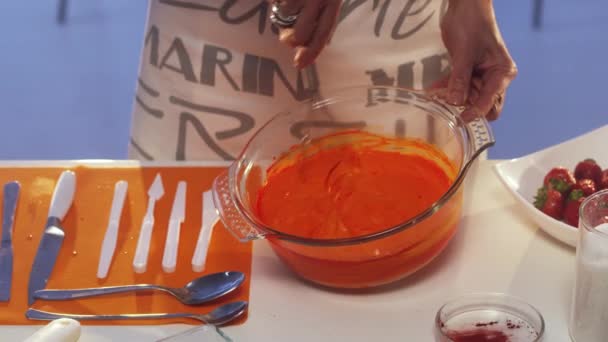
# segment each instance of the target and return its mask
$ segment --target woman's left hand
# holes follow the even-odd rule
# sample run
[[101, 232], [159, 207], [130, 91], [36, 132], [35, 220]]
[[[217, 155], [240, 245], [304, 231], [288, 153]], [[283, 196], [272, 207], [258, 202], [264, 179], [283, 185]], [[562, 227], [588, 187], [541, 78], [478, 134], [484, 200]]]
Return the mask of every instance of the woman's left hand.
[[279, 37], [280, 41], [295, 49], [294, 64], [297, 68], [303, 68], [313, 63], [318, 56], [329, 41], [335, 27], [342, 0], [271, 0], [271, 4], [276, 5], [284, 16], [297, 15], [297, 20], [293, 26], [284, 28], [279, 27], [280, 32]]
[[506, 47], [497, 24], [493, 9], [492, 0], [449, 0], [448, 9], [441, 23], [442, 38], [450, 56], [452, 64], [452, 70], [448, 79], [447, 99], [451, 104], [467, 106], [461, 117], [467, 122], [477, 117], [484, 116], [489, 120], [494, 120], [498, 118], [504, 104], [504, 96], [509, 85], [517, 74], [517, 68]]

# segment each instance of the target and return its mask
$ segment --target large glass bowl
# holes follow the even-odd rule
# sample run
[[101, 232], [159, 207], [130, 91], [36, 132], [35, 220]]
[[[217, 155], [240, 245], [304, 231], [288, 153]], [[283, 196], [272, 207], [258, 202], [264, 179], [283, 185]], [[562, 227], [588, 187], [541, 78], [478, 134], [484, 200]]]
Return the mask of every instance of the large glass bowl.
[[[303, 278], [322, 285], [339, 288], [361, 288], [378, 286], [404, 278], [426, 265], [442, 251], [455, 234], [461, 215], [463, 195], [461, 186], [468, 168], [481, 152], [495, 143], [489, 124], [482, 117], [466, 124], [460, 117], [458, 109], [447, 105], [429, 94], [398, 88], [371, 86], [346, 88], [332, 93], [330, 97], [320, 101], [303, 103], [296, 107], [276, 115], [257, 132], [230, 168], [215, 180], [213, 188], [215, 204], [224, 226], [243, 242], [262, 238], [267, 239], [276, 254], [297, 274]], [[256, 215], [254, 206], [257, 194], [266, 180], [268, 168], [289, 150], [310, 144], [320, 138], [348, 130], [356, 130], [392, 138], [414, 139], [431, 144], [448, 158], [435, 158], [435, 162], [447, 172], [453, 172], [453, 184], [435, 203], [405, 222], [371, 234], [351, 238], [329, 239], [306, 238], [283, 233], [280, 227], [271, 227], [262, 223]], [[434, 157], [416, 149], [407, 149], [400, 152], [417, 154], [433, 159]]]

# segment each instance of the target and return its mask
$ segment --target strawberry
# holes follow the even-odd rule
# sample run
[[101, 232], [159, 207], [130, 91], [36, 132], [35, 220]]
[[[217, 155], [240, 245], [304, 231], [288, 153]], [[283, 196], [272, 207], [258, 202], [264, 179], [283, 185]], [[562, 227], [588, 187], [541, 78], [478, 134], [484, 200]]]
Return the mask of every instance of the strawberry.
[[574, 175], [577, 180], [586, 179], [591, 179], [596, 183], [600, 183], [602, 174], [602, 171], [599, 165], [592, 159], [589, 158], [582, 161], [577, 164], [574, 171]]
[[601, 173], [600, 182], [597, 184], [599, 189], [601, 189], [599, 190], [608, 189], [608, 168]]
[[574, 184], [575, 182], [575, 178], [574, 176], [567, 168], [563, 167], [557, 167], [553, 168], [546, 174], [544, 178], [543, 185], [546, 187], [550, 185], [550, 180], [553, 179], [557, 179], [562, 180], [568, 183]]
[[582, 191], [585, 197], [589, 196], [597, 191], [596, 189], [596, 185], [594, 181], [590, 179], [580, 179], [582, 180], [578, 180], [576, 184], [572, 187], [572, 191], [578, 190]]
[[554, 189], [558, 191], [564, 195], [568, 194], [571, 188], [576, 182], [574, 175], [567, 169], [563, 167], [557, 167], [550, 170], [546, 175], [544, 179], [543, 185], [549, 189]]
[[564, 202], [562, 193], [554, 189], [545, 187], [541, 187], [537, 192], [537, 195], [535, 196], [534, 203], [535, 207], [539, 209], [546, 214], [556, 219], [561, 219], [563, 216], [563, 210]]
[[579, 209], [582, 202], [584, 201], [585, 197], [583, 190], [579, 189], [575, 189], [577, 190], [572, 190], [567, 199], [564, 211], [564, 221], [568, 224], [574, 227], [578, 227], [579, 219]]

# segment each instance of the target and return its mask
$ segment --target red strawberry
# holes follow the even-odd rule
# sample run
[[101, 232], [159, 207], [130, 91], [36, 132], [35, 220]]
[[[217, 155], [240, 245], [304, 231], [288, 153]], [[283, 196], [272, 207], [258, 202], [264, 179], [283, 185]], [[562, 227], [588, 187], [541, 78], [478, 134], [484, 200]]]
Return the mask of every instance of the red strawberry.
[[608, 189], [608, 169], [607, 169], [603, 171], [600, 178], [600, 182], [597, 184], [599, 189], [601, 190], [606, 189]]
[[564, 213], [564, 221], [568, 224], [574, 227], [578, 227], [579, 219], [579, 208], [581, 204], [585, 198], [583, 190], [577, 189], [576, 190], [572, 190], [566, 202]]
[[534, 202], [535, 207], [539, 209], [546, 214], [556, 219], [561, 219], [563, 216], [564, 202], [562, 193], [554, 189], [549, 189], [545, 187], [541, 187], [537, 192]]
[[582, 191], [585, 197], [589, 196], [594, 193], [596, 192], [596, 185], [594, 181], [590, 179], [580, 179], [582, 180], [578, 180], [576, 184], [572, 187], [572, 191], [578, 190]]
[[586, 179], [591, 179], [596, 183], [600, 183], [601, 179], [602, 171], [599, 165], [592, 159], [588, 158], [578, 163], [574, 171], [574, 175], [577, 180]]
[[543, 185], [550, 189], [554, 189], [565, 195], [569, 192], [571, 188], [576, 182], [574, 175], [567, 169], [562, 167], [556, 167], [549, 171], [546, 175], [544, 179]]

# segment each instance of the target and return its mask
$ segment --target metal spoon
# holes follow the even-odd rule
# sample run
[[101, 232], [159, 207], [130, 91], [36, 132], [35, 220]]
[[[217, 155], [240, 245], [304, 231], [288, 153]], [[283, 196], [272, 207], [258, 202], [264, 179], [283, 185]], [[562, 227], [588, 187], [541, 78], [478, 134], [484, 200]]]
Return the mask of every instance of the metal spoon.
[[160, 290], [171, 294], [184, 304], [189, 305], [196, 305], [211, 301], [231, 292], [240, 286], [245, 279], [245, 275], [241, 272], [230, 271], [211, 274], [195, 279], [181, 288], [172, 288], [158, 285], [142, 284], [136, 285], [114, 286], [92, 288], [61, 290], [53, 289], [41, 290], [35, 291], [34, 298], [49, 300], [68, 300], [110, 294], [148, 290]]
[[143, 319], [159, 319], [182, 318], [189, 318], [197, 320], [207, 324], [220, 325], [230, 322], [244, 313], [248, 305], [247, 301], [238, 301], [222, 305], [207, 314], [181, 313], [162, 313], [140, 314], [95, 315], [86, 315], [76, 314], [56, 313], [43, 311], [29, 308], [26, 312], [26, 318], [33, 320], [52, 320], [62, 318], [69, 318], [77, 320], [120, 320]]

